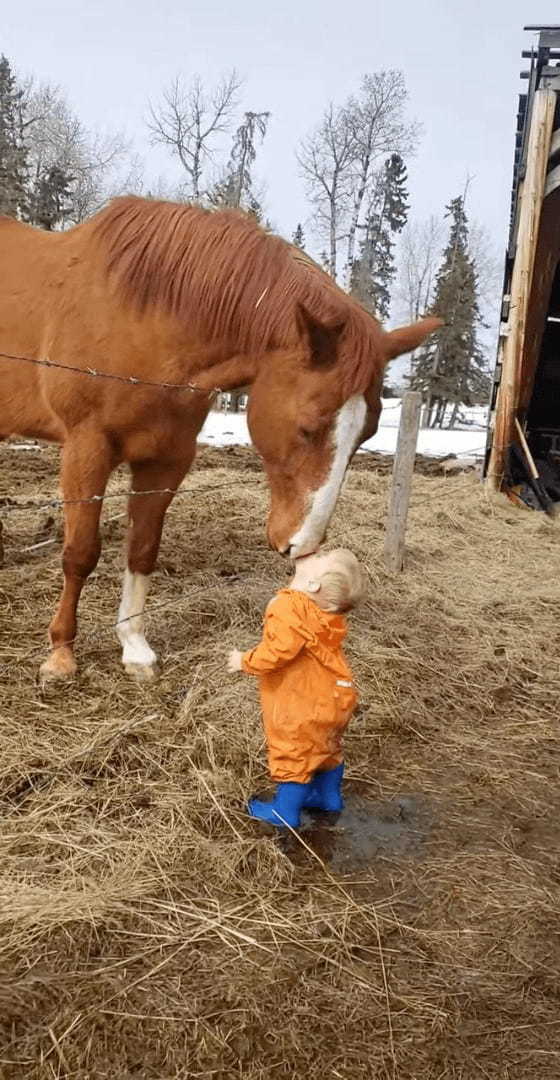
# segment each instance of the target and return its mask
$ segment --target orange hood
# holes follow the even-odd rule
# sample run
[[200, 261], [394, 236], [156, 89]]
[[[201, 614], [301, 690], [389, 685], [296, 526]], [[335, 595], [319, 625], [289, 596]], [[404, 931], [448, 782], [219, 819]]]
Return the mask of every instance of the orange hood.
[[295, 628], [309, 641], [308, 647], [312, 652], [314, 643], [325, 646], [330, 650], [338, 649], [346, 637], [347, 631], [347, 621], [344, 615], [325, 611], [318, 606], [311, 596], [298, 590], [287, 588], [280, 591], [273, 602], [277, 611], [281, 608], [283, 612]]

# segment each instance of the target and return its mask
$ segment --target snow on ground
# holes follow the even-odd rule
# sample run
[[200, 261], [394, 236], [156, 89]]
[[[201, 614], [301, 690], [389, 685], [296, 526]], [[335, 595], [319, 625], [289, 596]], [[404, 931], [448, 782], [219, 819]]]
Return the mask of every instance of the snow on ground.
[[248, 431], [245, 413], [236, 414], [211, 411], [199, 435], [198, 441], [218, 446], [237, 445], [250, 445], [251, 441]]
[[[427, 456], [442, 457], [452, 454], [460, 458], [481, 457], [485, 449], [487, 409], [482, 408], [468, 410], [469, 423], [452, 431], [444, 430], [420, 429], [418, 441], [418, 452]], [[251, 442], [244, 413], [235, 414], [211, 411], [197, 441], [217, 446], [241, 445], [249, 446]], [[385, 399], [378, 432], [375, 437], [364, 444], [364, 449], [393, 455], [396, 445], [401, 407], [400, 402], [395, 399]], [[41, 450], [40, 445], [31, 441], [27, 443], [12, 443], [7, 447], [12, 450]]]
[[[442, 430], [420, 429], [418, 441], [418, 452], [425, 455], [438, 457], [453, 454], [459, 457], [483, 455], [486, 437], [486, 410], [482, 408], [468, 410], [469, 425], [458, 428], [452, 431]], [[217, 446], [238, 445], [250, 445], [251, 441], [248, 431], [245, 414], [211, 412], [199, 436], [199, 442]], [[387, 454], [395, 453], [401, 406], [396, 399], [385, 399], [383, 405], [383, 409], [378, 432], [375, 437], [364, 444], [364, 448]]]

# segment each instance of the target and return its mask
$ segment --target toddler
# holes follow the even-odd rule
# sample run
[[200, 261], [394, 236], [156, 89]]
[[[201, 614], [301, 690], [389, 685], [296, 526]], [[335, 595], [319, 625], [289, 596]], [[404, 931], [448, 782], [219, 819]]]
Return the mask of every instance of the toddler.
[[267, 606], [262, 641], [245, 654], [235, 648], [228, 657], [229, 672], [241, 671], [259, 677], [270, 773], [277, 786], [271, 803], [252, 798], [248, 805], [250, 815], [278, 826], [299, 827], [302, 808], [339, 812], [343, 806], [341, 787], [344, 769], [341, 739], [357, 701], [351, 672], [342, 648], [347, 631], [345, 613], [357, 605], [364, 595], [364, 575], [356, 557], [347, 549], [327, 551], [298, 559], [290, 586], [281, 590]]

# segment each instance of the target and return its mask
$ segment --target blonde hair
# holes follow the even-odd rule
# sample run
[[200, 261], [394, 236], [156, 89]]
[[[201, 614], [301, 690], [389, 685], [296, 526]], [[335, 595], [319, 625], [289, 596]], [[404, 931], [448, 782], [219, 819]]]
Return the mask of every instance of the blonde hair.
[[356, 607], [364, 598], [366, 589], [366, 580], [364, 571], [353, 552], [347, 549], [336, 549], [328, 553], [339, 561], [339, 568], [327, 571], [319, 578], [321, 593], [321, 605], [326, 610], [343, 613]]

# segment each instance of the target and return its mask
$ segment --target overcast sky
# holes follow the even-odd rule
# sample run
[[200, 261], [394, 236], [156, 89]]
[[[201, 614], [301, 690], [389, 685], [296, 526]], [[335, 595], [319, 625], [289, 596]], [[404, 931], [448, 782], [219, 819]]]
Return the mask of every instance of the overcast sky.
[[497, 244], [503, 248], [509, 208], [514, 132], [522, 48], [529, 46], [535, 35], [522, 33], [523, 24], [560, 21], [559, 0], [539, 0], [538, 6], [517, 0], [467, 0], [399, 0], [393, 3], [376, 0], [258, 0], [87, 0], [29, 0], [2, 12], [0, 46], [21, 74], [34, 72], [39, 79], [60, 83], [77, 113], [90, 127], [123, 128], [145, 161], [148, 174], [175, 177], [173, 166], [151, 149], [144, 123], [146, 105], [178, 71], [188, 78], [197, 72], [210, 84], [234, 65], [245, 78], [244, 106], [272, 112], [272, 119], [258, 170], [267, 180], [266, 208], [276, 226], [288, 234], [309, 212], [294, 156], [295, 145], [318, 120], [328, 100], [340, 101], [357, 88], [361, 74], [385, 68], [402, 68], [410, 91], [410, 114], [424, 125], [419, 151], [409, 170], [412, 213], [416, 218], [439, 212], [450, 198], [462, 191], [467, 172], [473, 176], [469, 211], [489, 228]]

